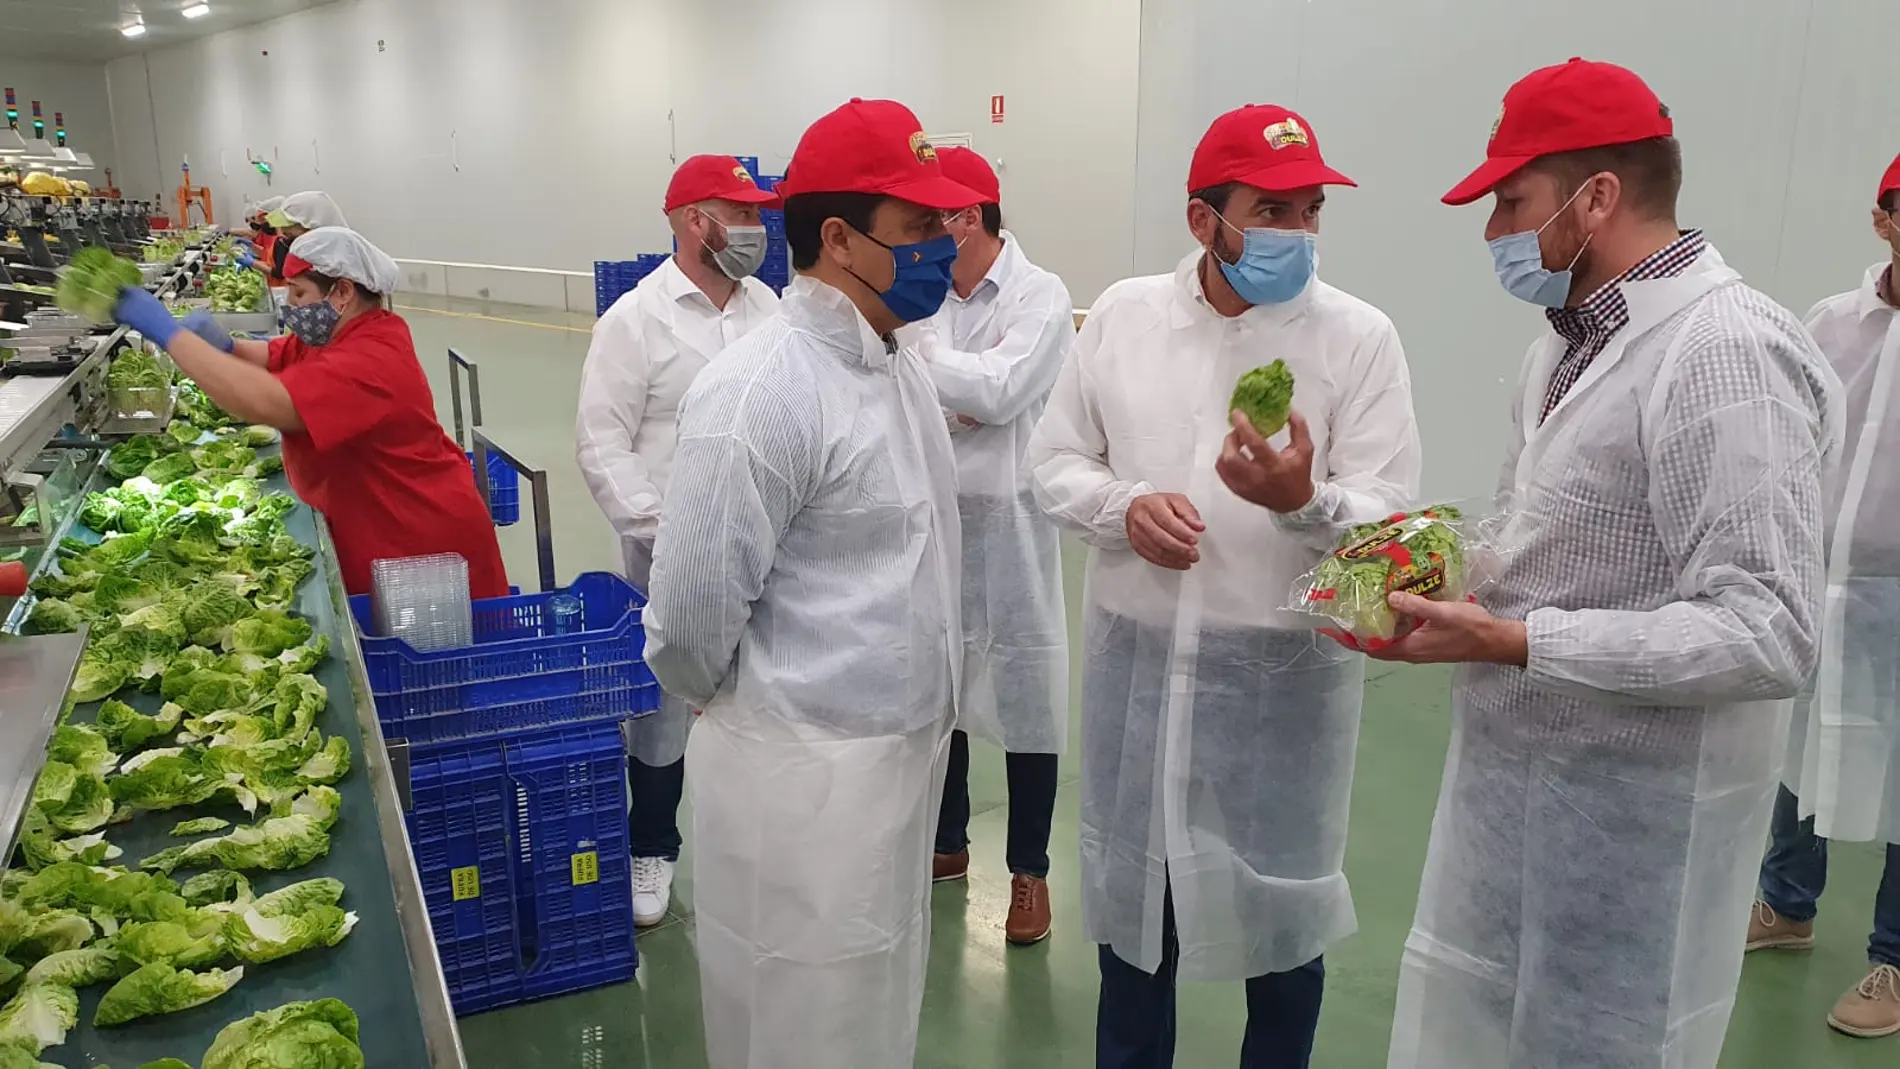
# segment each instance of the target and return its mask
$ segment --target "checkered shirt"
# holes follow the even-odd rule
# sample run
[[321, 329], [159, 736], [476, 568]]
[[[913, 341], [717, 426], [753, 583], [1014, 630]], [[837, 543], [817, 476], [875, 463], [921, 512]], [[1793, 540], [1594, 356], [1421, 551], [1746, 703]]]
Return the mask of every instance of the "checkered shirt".
[[1545, 312], [1554, 331], [1566, 341], [1566, 348], [1547, 385], [1539, 421], [1541, 425], [1629, 319], [1628, 305], [1620, 287], [1626, 282], [1679, 277], [1704, 251], [1705, 241], [1701, 229], [1682, 231], [1677, 239], [1606, 284], [1575, 308], [1550, 309]]

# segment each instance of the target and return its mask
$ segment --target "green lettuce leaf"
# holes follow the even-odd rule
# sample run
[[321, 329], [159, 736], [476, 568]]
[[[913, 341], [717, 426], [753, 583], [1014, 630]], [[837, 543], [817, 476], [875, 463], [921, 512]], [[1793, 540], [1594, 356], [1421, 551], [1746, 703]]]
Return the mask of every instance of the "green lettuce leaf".
[[211, 969], [201, 973], [177, 969], [161, 963], [145, 965], [123, 978], [105, 993], [96, 1010], [93, 1024], [98, 1027], [116, 1026], [142, 1017], [175, 1012], [205, 1004], [220, 996], [242, 979], [243, 967], [226, 970]]
[[356, 1014], [344, 1003], [335, 999], [322, 999], [312, 1002], [293, 1002], [228, 1025], [217, 1035], [203, 1059], [201, 1069], [363, 1069], [365, 1062], [358, 1044], [359, 1032]]
[[74, 989], [56, 984], [25, 985], [0, 1011], [0, 1045], [21, 1047], [36, 1055], [48, 1048], [63, 1043], [67, 1034], [77, 1021], [78, 999]]

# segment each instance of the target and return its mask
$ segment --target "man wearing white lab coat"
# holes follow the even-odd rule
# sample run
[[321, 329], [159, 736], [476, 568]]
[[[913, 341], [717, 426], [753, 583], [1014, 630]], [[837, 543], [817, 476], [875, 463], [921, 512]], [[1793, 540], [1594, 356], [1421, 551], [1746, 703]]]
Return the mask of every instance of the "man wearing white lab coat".
[[952, 147], [939, 151], [945, 174], [983, 196], [983, 202], [946, 221], [959, 247], [950, 298], [923, 333], [922, 350], [948, 416], [959, 465], [959, 507], [963, 528], [964, 688], [936, 836], [933, 876], [937, 881], [963, 879], [969, 870], [968, 733], [1004, 746], [1008, 788], [1007, 864], [1012, 878], [1005, 937], [1014, 945], [1034, 944], [1049, 934], [1048, 849], [1057, 790], [1058, 758], [1067, 743], [1067, 640], [1058, 531], [1034, 504], [1022, 465], [1022, 454], [1074, 339], [1073, 306], [1061, 280], [1030, 262], [1013, 235], [1001, 229], [1000, 185], [990, 165], [972, 149]]
[[1506, 291], [1546, 309], [1549, 328], [1523, 360], [1501, 492], [1514, 517], [1501, 539], [1511, 554], [1478, 606], [1392, 594], [1393, 607], [1423, 623], [1377, 657], [1463, 664], [1453, 695], [1455, 723], [1414, 925], [1405, 949], [1388, 1064], [1395, 1069], [1625, 1069], [1632, 1066], [1715, 1069], [1734, 1000], [1756, 871], [1793, 696], [1816, 667], [1821, 613], [1823, 479], [1839, 430], [1838, 382], [1798, 320], [1744, 283], [1699, 233], [1676, 225], [1682, 158], [1668, 110], [1635, 74], [1614, 65], [1577, 60], [1531, 73], [1508, 92], [1483, 165], [1444, 197], [1454, 205], [1497, 194], [1486, 237]]
[[1885, 869], [1874, 903], [1868, 973], [1837, 1000], [1826, 1021], [1846, 1035], [1872, 1039], [1900, 1032], [1900, 642], [1900, 474], [1888, 458], [1900, 438], [1900, 379], [1900, 297], [1893, 268], [1900, 258], [1900, 159], [1895, 159], [1878, 186], [1872, 225], [1890, 255], [1867, 271], [1861, 287], [1823, 301], [1808, 315], [1807, 327], [1844, 382], [1847, 450], [1828, 495], [1830, 526], [1827, 597], [1821, 664], [1814, 689], [1799, 702], [1771, 825], [1771, 847], [1762, 863], [1758, 900], [1748, 931], [1746, 950], [1808, 950], [1814, 946], [1814, 919], [1827, 881], [1829, 840], [1885, 842]]
[[[1085, 615], [1081, 832], [1084, 924], [1102, 969], [1096, 1060], [1101, 1069], [1165, 1066], [1173, 1060], [1176, 980], [1245, 980], [1249, 1014], [1240, 1063], [1249, 1069], [1307, 1066], [1324, 985], [1323, 951], [1357, 926], [1343, 867], [1353, 762], [1363, 691], [1363, 659], [1315, 633], [1313, 619], [1283, 609], [1298, 576], [1316, 566], [1348, 524], [1377, 519], [1413, 502], [1421, 457], [1406, 363], [1395, 328], [1385, 314], [1313, 276], [1323, 186], [1352, 184], [1322, 161], [1311, 126], [1286, 108], [1252, 105], [1217, 118], [1196, 150], [1189, 174], [1187, 220], [1199, 248], [1170, 274], [1118, 282], [1095, 302], [1028, 450], [1037, 502], [1091, 546]], [[1294, 421], [1272, 454], [1299, 458], [1237, 496], [1215, 473], [1237, 379], [1278, 358], [1295, 374]]]
[[[576, 422], [577, 460], [590, 491], [619, 536], [627, 579], [642, 591], [648, 587], [653, 547], [676, 444], [679, 404], [695, 378], [718, 353], [767, 321], [776, 312], [778, 297], [754, 275], [766, 251], [766, 231], [760, 224], [760, 207], [777, 203], [776, 195], [759, 188], [735, 157], [702, 155], [684, 161], [671, 181], [663, 204], [679, 250], [610, 307], [597, 323], [584, 367]], [[676, 816], [683, 789], [685, 743], [693, 717], [685, 700], [667, 693], [658, 711], [627, 724], [633, 900], [636, 925], [651, 926], [665, 918], [681, 842]]]
[[663, 686], [704, 710], [687, 746], [687, 779], [693, 795], [697, 942], [709, 1059], [713, 1069], [898, 1069], [913, 1062], [927, 953], [930, 844], [962, 668], [955, 458], [936, 393], [919, 354], [894, 340], [897, 329], [935, 315], [948, 290], [956, 249], [941, 216], [977, 203], [977, 194], [945, 178], [913, 114], [897, 102], [855, 100], [816, 122], [800, 140], [781, 188], [795, 277], [774, 320], [717, 357], [693, 385], [684, 404], [674, 476], [655, 549], [647, 655]]

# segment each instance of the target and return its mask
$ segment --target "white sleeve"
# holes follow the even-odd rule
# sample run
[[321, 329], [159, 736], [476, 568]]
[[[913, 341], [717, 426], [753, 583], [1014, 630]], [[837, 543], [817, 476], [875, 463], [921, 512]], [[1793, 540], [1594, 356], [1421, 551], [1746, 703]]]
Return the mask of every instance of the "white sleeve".
[[[1650, 514], [1676, 570], [1675, 598], [1650, 611], [1538, 609], [1528, 616], [1529, 680], [1543, 688], [1588, 699], [1664, 705], [1694, 705], [1791, 698], [1811, 675], [1817, 663], [1823, 566], [1822, 477], [1832, 402], [1826, 386], [1803, 373], [1799, 339], [1745, 334], [1731, 328], [1699, 338], [1692, 334], [1661, 400], [1647, 453]], [[1595, 565], [1612, 569], [1620, 563], [1608, 556]]]
[[1074, 357], [1064, 364], [1043, 415], [1033, 433], [1025, 452], [1025, 462], [1036, 503], [1060, 526], [1094, 547], [1115, 550], [1129, 547], [1125, 516], [1133, 499], [1155, 491], [1149, 483], [1119, 479], [1107, 462], [1108, 442], [1100, 418], [1090, 366], [1093, 354], [1100, 344], [1102, 317], [1097, 313], [1086, 320], [1075, 345]]
[[1346, 527], [1372, 522], [1414, 505], [1419, 489], [1422, 452], [1405, 356], [1395, 328], [1388, 322], [1369, 340], [1370, 356], [1354, 390], [1343, 400], [1329, 437], [1326, 472], [1318, 475], [1313, 500], [1297, 512], [1272, 515], [1277, 527], [1317, 550], [1331, 550]]
[[725, 380], [688, 391], [669, 498], [655, 546], [651, 598], [645, 617], [648, 663], [667, 691], [701, 708], [712, 701], [731, 671], [742, 635], [772, 567], [781, 538], [806, 499], [821, 451], [812, 405], [792, 405], [753, 380]]
[[1074, 341], [1073, 308], [1068, 293], [1058, 280], [1051, 278], [1035, 292], [1007, 309], [1002, 339], [995, 347], [979, 352], [957, 351], [940, 329], [925, 331], [921, 351], [944, 408], [990, 426], [1010, 423], [1046, 395], [1058, 375]]
[[643, 417], [649, 388], [650, 362], [634, 317], [609, 315], [597, 323], [584, 365], [576, 421], [576, 458], [588, 488], [619, 537], [651, 542], [657, 529], [662, 497], [646, 462], [634, 450], [633, 443]]

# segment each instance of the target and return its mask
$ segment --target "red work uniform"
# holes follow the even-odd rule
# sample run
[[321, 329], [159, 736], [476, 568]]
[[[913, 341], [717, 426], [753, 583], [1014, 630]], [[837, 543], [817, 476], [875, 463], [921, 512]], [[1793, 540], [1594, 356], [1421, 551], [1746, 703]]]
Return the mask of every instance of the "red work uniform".
[[287, 477], [299, 497], [328, 517], [348, 593], [369, 593], [373, 560], [455, 552], [467, 559], [472, 598], [505, 596], [508, 586], [493, 525], [474, 482], [469, 460], [442, 429], [405, 320], [380, 308], [342, 324], [328, 345], [313, 348], [290, 334], [270, 341], [268, 366], [288, 392], [305, 431], [284, 434], [283, 453]]

